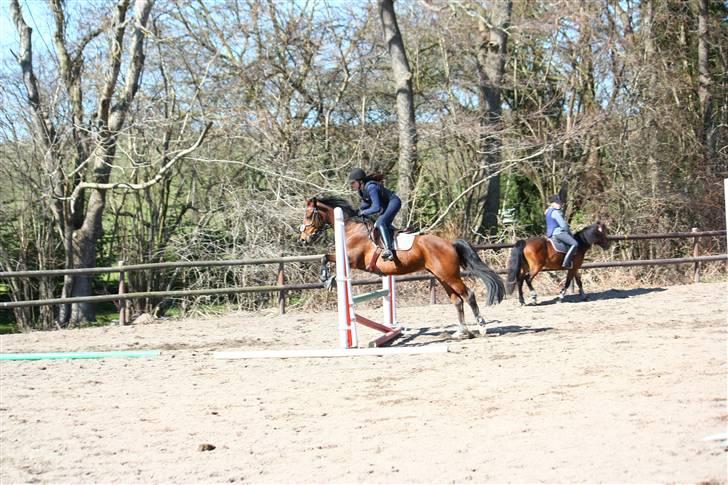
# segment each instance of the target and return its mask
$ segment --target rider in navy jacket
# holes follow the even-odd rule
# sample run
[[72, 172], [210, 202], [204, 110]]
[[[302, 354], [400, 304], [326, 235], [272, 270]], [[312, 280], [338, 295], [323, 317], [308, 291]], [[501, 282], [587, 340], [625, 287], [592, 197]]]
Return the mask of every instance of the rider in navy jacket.
[[350, 172], [348, 178], [352, 189], [357, 190], [362, 202], [357, 215], [368, 217], [378, 215], [375, 226], [379, 228], [385, 247], [382, 253], [382, 258], [389, 261], [393, 259], [393, 230], [392, 223], [401, 206], [401, 201], [397, 195], [383, 185], [381, 176], [372, 175], [368, 176], [361, 168], [353, 168]]
[[562, 265], [565, 268], [571, 268], [573, 256], [575, 251], [578, 247], [578, 242], [572, 237], [569, 224], [566, 221], [562, 212], [562, 208], [564, 204], [560, 196], [557, 194], [550, 197], [550, 207], [545, 211], [546, 227], [546, 233], [547, 237], [554, 239], [570, 246], [564, 258]]

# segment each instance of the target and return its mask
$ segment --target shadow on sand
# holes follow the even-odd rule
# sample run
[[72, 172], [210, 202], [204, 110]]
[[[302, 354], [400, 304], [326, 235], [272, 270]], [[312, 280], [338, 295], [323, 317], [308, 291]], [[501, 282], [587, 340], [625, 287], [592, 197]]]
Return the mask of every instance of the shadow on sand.
[[[442, 343], [453, 342], [453, 331], [448, 327], [424, 327], [415, 329], [407, 329], [402, 337], [397, 340], [398, 345], [410, 346], [414, 347], [419, 346], [430, 345], [434, 343]], [[538, 333], [550, 330], [554, 327], [527, 327], [516, 325], [506, 325], [508, 326], [488, 327], [486, 337], [495, 337], [510, 334], [515, 334]], [[469, 328], [477, 338], [481, 337], [474, 325], [470, 325]], [[434, 337], [422, 342], [414, 342], [414, 340], [423, 337]], [[501, 323], [498, 321], [494, 321], [489, 324]]]
[[[661, 292], [666, 290], [666, 288], [657, 287], [653, 288], [638, 288], [625, 290], [611, 289], [599, 292], [586, 293], [587, 301], [594, 301], [618, 299], [625, 299], [655, 292]], [[567, 294], [561, 303], [579, 303], [583, 301], [578, 294]], [[559, 303], [558, 297], [554, 297], [554, 298], [537, 303], [537, 306], [548, 305]]]

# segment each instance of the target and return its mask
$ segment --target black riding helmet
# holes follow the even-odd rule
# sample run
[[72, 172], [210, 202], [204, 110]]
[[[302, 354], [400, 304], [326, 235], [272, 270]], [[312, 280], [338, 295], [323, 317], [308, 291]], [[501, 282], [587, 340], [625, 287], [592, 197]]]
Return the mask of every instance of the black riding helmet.
[[561, 205], [564, 205], [564, 202], [559, 194], [554, 194], [549, 198], [549, 202], [552, 203], [557, 203]]
[[350, 170], [348, 177], [348, 181], [350, 182], [355, 181], [362, 181], [366, 179], [366, 174], [363, 169], [362, 169], [358, 167], [355, 167]]

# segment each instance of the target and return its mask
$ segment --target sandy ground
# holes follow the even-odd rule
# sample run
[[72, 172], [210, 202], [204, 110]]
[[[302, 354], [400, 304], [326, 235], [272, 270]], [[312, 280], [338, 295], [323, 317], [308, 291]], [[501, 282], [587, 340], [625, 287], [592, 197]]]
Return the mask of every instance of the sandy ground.
[[[222, 360], [213, 358], [213, 351], [336, 347], [335, 313], [275, 315], [234, 315], [208, 320], [164, 321], [156, 324], [1, 336], [1, 352], [162, 349], [157, 358], [48, 361], [7, 361], [0, 363], [0, 482], [211, 483], [236, 482], [291, 483], [612, 482], [726, 483], [728, 464], [726, 442], [704, 441], [705, 436], [726, 432], [728, 417], [726, 405], [726, 283], [595, 292], [589, 302], [544, 303], [521, 308], [511, 299], [486, 311], [492, 336], [456, 342], [449, 338], [455, 313], [449, 304], [400, 308], [400, 320], [418, 331], [398, 344], [409, 346], [449, 343], [450, 353], [328, 359]], [[200, 451], [200, 444], [213, 444], [215, 450]], [[377, 317], [379, 311], [367, 310], [364, 314]]]

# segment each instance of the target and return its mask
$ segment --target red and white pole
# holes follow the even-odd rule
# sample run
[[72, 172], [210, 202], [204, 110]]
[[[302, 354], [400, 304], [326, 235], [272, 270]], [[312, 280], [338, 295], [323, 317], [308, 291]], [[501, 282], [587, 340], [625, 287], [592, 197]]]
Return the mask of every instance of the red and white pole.
[[382, 281], [383, 285], [383, 289], [388, 290], [388, 293], [383, 297], [383, 304], [384, 324], [393, 327], [397, 327], [396, 304], [396, 287], [395, 278], [392, 274], [387, 276], [383, 276]]
[[342, 208], [335, 208], [334, 212], [335, 220], [334, 227], [336, 259], [337, 300], [338, 314], [338, 323], [340, 347], [344, 349], [358, 347], [358, 339], [355, 324], [355, 320], [349, 262], [346, 249], [344, 220]]

